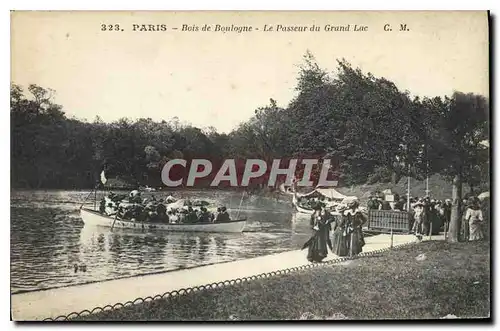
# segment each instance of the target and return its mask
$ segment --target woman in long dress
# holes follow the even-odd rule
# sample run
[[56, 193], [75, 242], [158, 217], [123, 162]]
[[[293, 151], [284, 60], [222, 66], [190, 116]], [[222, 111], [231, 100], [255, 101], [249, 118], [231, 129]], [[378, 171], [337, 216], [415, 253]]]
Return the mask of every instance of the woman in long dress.
[[354, 256], [362, 252], [362, 248], [363, 248], [365, 244], [364, 237], [362, 230], [363, 225], [365, 224], [367, 220], [358, 207], [359, 203], [357, 201], [353, 201], [348, 205], [349, 209], [344, 212], [344, 216], [346, 219], [346, 229], [347, 235], [345, 236], [348, 252]]
[[[346, 230], [347, 224], [347, 219], [342, 215], [340, 216], [335, 218], [337, 219], [332, 223], [333, 236], [332, 243], [332, 253], [340, 257], [347, 256], [349, 253], [347, 244], [348, 240], [345, 238], [349, 235]], [[341, 212], [342, 213], [345, 211], [341, 210]]]
[[424, 226], [426, 215], [423, 203], [420, 199], [413, 207], [414, 213], [414, 224], [412, 230], [413, 233], [420, 239], [421, 239], [424, 233]]
[[323, 259], [327, 257], [328, 253], [328, 245], [332, 250], [332, 245], [329, 237], [331, 229], [330, 222], [329, 213], [322, 213], [322, 209], [320, 205], [315, 206], [315, 211], [311, 217], [310, 222], [313, 232], [312, 236], [304, 245], [302, 249], [308, 247], [308, 253], [307, 257], [308, 261], [313, 262], [322, 262]]
[[465, 219], [469, 226], [469, 240], [473, 241], [477, 240], [481, 240], [484, 238], [483, 227], [483, 215], [477, 198], [474, 198], [469, 206], [466, 211], [465, 215]]

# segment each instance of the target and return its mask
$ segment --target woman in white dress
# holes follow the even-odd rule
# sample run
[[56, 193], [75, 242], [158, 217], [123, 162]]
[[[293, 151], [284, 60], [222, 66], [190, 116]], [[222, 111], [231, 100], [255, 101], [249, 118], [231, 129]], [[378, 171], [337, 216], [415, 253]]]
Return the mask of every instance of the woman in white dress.
[[469, 240], [473, 241], [477, 240], [481, 240], [484, 238], [483, 227], [483, 215], [479, 203], [478, 199], [474, 199], [466, 211], [465, 218], [466, 222], [469, 226]]

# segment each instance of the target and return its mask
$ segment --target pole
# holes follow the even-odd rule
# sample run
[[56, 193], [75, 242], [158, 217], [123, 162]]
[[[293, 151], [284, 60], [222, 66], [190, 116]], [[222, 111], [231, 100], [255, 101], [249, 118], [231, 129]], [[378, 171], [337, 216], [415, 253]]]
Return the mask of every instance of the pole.
[[[82, 203], [80, 207], [80, 209], [82, 208], [85, 203], [86, 200], [90, 197], [92, 193], [95, 193], [99, 185], [100, 184], [97, 184], [92, 191], [89, 192], [89, 193]], [[94, 205], [94, 210], [95, 208], [95, 203]]]
[[90, 191], [86, 198], [84, 200], [80, 207], [80, 209], [82, 208], [85, 203], [86, 200], [88, 199], [95, 189], [95, 188], [91, 191]]
[[391, 250], [393, 247], [393, 229], [391, 226], [390, 235], [391, 235], [390, 246]]
[[407, 211], [410, 212], [410, 185], [411, 181], [410, 172], [410, 164], [408, 164], [408, 175], [407, 192]]
[[241, 198], [238, 210], [236, 217], [237, 220], [239, 216], [242, 203], [245, 192], [246, 191], [243, 191], [242, 198]]
[[94, 191], [94, 210], [97, 210], [96, 205], [97, 195], [96, 197], [97, 193], [97, 189], [95, 190]]
[[426, 172], [426, 196], [429, 196], [429, 175], [428, 173], [429, 161], [427, 161]]
[[118, 215], [118, 211], [117, 209], [111, 228], [111, 232], [112, 231], [116, 221]]
[[349, 256], [352, 257], [353, 255], [353, 231], [350, 235], [350, 245]]

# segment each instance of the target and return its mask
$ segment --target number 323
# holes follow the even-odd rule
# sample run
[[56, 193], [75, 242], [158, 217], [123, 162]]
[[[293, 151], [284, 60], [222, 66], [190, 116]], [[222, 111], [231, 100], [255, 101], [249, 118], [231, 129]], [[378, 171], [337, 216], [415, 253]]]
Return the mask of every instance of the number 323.
[[101, 24], [101, 31], [121, 31], [119, 24]]

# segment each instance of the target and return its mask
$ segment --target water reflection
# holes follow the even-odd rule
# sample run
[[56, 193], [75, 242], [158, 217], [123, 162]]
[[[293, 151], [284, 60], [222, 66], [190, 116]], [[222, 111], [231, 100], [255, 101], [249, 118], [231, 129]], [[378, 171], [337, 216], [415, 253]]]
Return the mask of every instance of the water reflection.
[[[291, 213], [287, 203], [272, 201], [267, 203], [263, 198], [253, 198], [243, 202], [243, 206], [248, 209], [240, 211], [240, 216], [247, 217], [248, 221], [245, 232], [238, 234], [208, 233], [145, 233], [140, 230], [122, 229], [113, 229], [84, 225], [78, 214], [78, 208], [88, 192], [34, 192], [24, 191], [13, 195], [11, 202], [11, 273], [12, 291], [40, 289], [143, 274], [229, 261], [282, 252], [287, 250], [300, 248], [310, 234], [309, 217]], [[211, 198], [217, 203], [228, 204], [238, 200], [233, 193], [216, 192]], [[75, 272], [74, 265], [87, 267], [85, 271], [80, 268]], [[31, 204], [29, 199], [35, 199], [38, 204]]]

